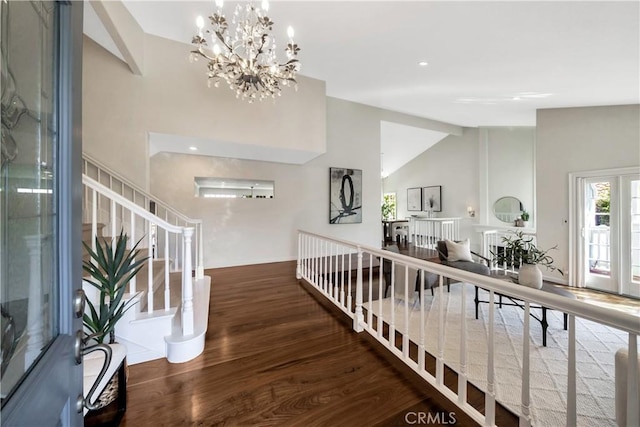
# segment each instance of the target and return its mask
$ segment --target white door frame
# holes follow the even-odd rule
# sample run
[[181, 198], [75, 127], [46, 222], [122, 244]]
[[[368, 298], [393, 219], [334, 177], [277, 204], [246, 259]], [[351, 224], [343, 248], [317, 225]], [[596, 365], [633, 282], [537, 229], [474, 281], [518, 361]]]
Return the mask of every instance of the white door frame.
[[[602, 177], [609, 178], [613, 176], [640, 175], [640, 167], [627, 167], [623, 168], [606, 169], [576, 172], [569, 173], [569, 271], [568, 278], [570, 286], [585, 287], [585, 276], [580, 261], [583, 257], [582, 232], [581, 232], [584, 221], [582, 206], [584, 202], [584, 195], [581, 190], [585, 179]], [[621, 225], [624, 220], [623, 209], [618, 209], [617, 223]], [[626, 263], [622, 260], [617, 267], [619, 269], [617, 276], [619, 280], [623, 277], [621, 265]], [[620, 284], [617, 289], [620, 291]]]

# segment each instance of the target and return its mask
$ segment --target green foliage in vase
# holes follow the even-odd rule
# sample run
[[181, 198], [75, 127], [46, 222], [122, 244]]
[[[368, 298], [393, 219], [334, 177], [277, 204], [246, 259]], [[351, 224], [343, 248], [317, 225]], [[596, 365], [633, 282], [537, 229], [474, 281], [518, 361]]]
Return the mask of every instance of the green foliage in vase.
[[524, 221], [529, 221], [530, 215], [526, 210], [523, 210], [521, 214], [521, 219]]
[[506, 265], [509, 267], [519, 268], [521, 262], [527, 264], [541, 265], [552, 271], [557, 271], [562, 275], [564, 275], [563, 271], [552, 265], [555, 260], [547, 253], [552, 250], [557, 249], [557, 245], [547, 250], [540, 250], [533, 242], [533, 236], [527, 235], [520, 231], [508, 236], [502, 237], [502, 243], [501, 250], [491, 251], [492, 260], [499, 265]]
[[395, 194], [385, 194], [383, 197], [382, 212], [382, 216], [383, 220], [394, 220], [396, 215], [396, 205]]
[[147, 261], [149, 257], [141, 257], [138, 247], [142, 239], [135, 244], [129, 252], [127, 248], [128, 236], [121, 231], [114, 241], [110, 241], [104, 238], [95, 237], [96, 251], [92, 250], [90, 246], [83, 242], [84, 246], [91, 258], [83, 261], [83, 270], [91, 276], [86, 281], [96, 288], [99, 292], [99, 301], [96, 305], [88, 299], [86, 300], [90, 312], [83, 315], [83, 324], [89, 332], [85, 338], [85, 342], [92, 340], [98, 343], [102, 343], [108, 335], [111, 344], [115, 340], [114, 329], [117, 323], [128, 309], [132, 308], [136, 300], [132, 298], [126, 302], [122, 300], [129, 282], [137, 274]]

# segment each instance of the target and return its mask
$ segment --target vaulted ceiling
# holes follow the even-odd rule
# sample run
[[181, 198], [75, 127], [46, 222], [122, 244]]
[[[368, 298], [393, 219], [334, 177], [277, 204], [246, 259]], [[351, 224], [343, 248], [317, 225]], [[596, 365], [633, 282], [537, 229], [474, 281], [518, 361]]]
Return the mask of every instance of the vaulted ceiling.
[[[272, 1], [269, 15], [275, 23], [274, 34], [285, 40], [287, 26], [292, 25], [296, 31], [296, 41], [301, 47], [302, 74], [326, 81], [326, 95], [463, 126], [535, 126], [536, 109], [550, 108], [640, 103], [640, 2], [636, 1], [359, 1]], [[188, 44], [195, 31], [195, 20], [198, 15], [209, 15], [213, 10], [215, 2], [171, 1], [123, 1], [145, 32]], [[236, 4], [227, 2], [224, 9], [229, 13]]]

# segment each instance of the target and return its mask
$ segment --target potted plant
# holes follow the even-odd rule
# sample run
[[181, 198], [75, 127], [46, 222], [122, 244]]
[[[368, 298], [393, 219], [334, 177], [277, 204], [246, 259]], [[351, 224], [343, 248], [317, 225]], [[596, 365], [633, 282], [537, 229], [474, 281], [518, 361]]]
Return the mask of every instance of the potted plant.
[[538, 288], [542, 288], [542, 274], [538, 266], [541, 265], [552, 271], [557, 271], [563, 276], [563, 271], [552, 265], [554, 260], [548, 253], [551, 250], [557, 249], [557, 245], [547, 250], [543, 250], [537, 247], [533, 241], [533, 236], [527, 235], [520, 231], [508, 236], [502, 238], [503, 247], [501, 251], [491, 252], [492, 260], [499, 265], [504, 265], [519, 269], [518, 282], [523, 285]]
[[127, 301], [123, 301], [127, 286], [132, 278], [137, 274], [147, 261], [148, 257], [141, 257], [138, 247], [142, 239], [135, 244], [129, 251], [127, 247], [128, 237], [123, 231], [112, 241], [102, 238], [95, 237], [96, 249], [95, 251], [83, 241], [83, 245], [91, 258], [83, 261], [83, 270], [91, 276], [86, 281], [98, 290], [99, 296], [97, 303], [92, 302], [89, 298], [86, 302], [90, 312], [83, 315], [83, 323], [86, 329], [85, 342], [102, 343], [108, 335], [110, 344], [115, 341], [115, 325], [129, 309], [135, 304], [136, 300], [132, 298]]
[[523, 222], [523, 226], [526, 226], [528, 221], [529, 221], [530, 215], [526, 210], [523, 210], [521, 214], [521, 218]]

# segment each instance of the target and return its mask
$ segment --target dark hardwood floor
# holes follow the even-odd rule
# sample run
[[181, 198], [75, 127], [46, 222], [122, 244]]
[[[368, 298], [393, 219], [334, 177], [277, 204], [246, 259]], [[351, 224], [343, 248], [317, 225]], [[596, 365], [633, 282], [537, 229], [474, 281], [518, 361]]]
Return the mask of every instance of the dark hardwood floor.
[[345, 321], [345, 316], [321, 305], [295, 278], [295, 262], [279, 263], [207, 270], [212, 279], [210, 317], [204, 353], [189, 363], [173, 364], [159, 360], [131, 366], [129, 370], [127, 411], [122, 424], [129, 427], [142, 426], [224, 425], [229, 426], [398, 426], [415, 424], [420, 412], [459, 426], [476, 425], [473, 421], [411, 372], [394, 362], [384, 349], [363, 334], [356, 334]]

